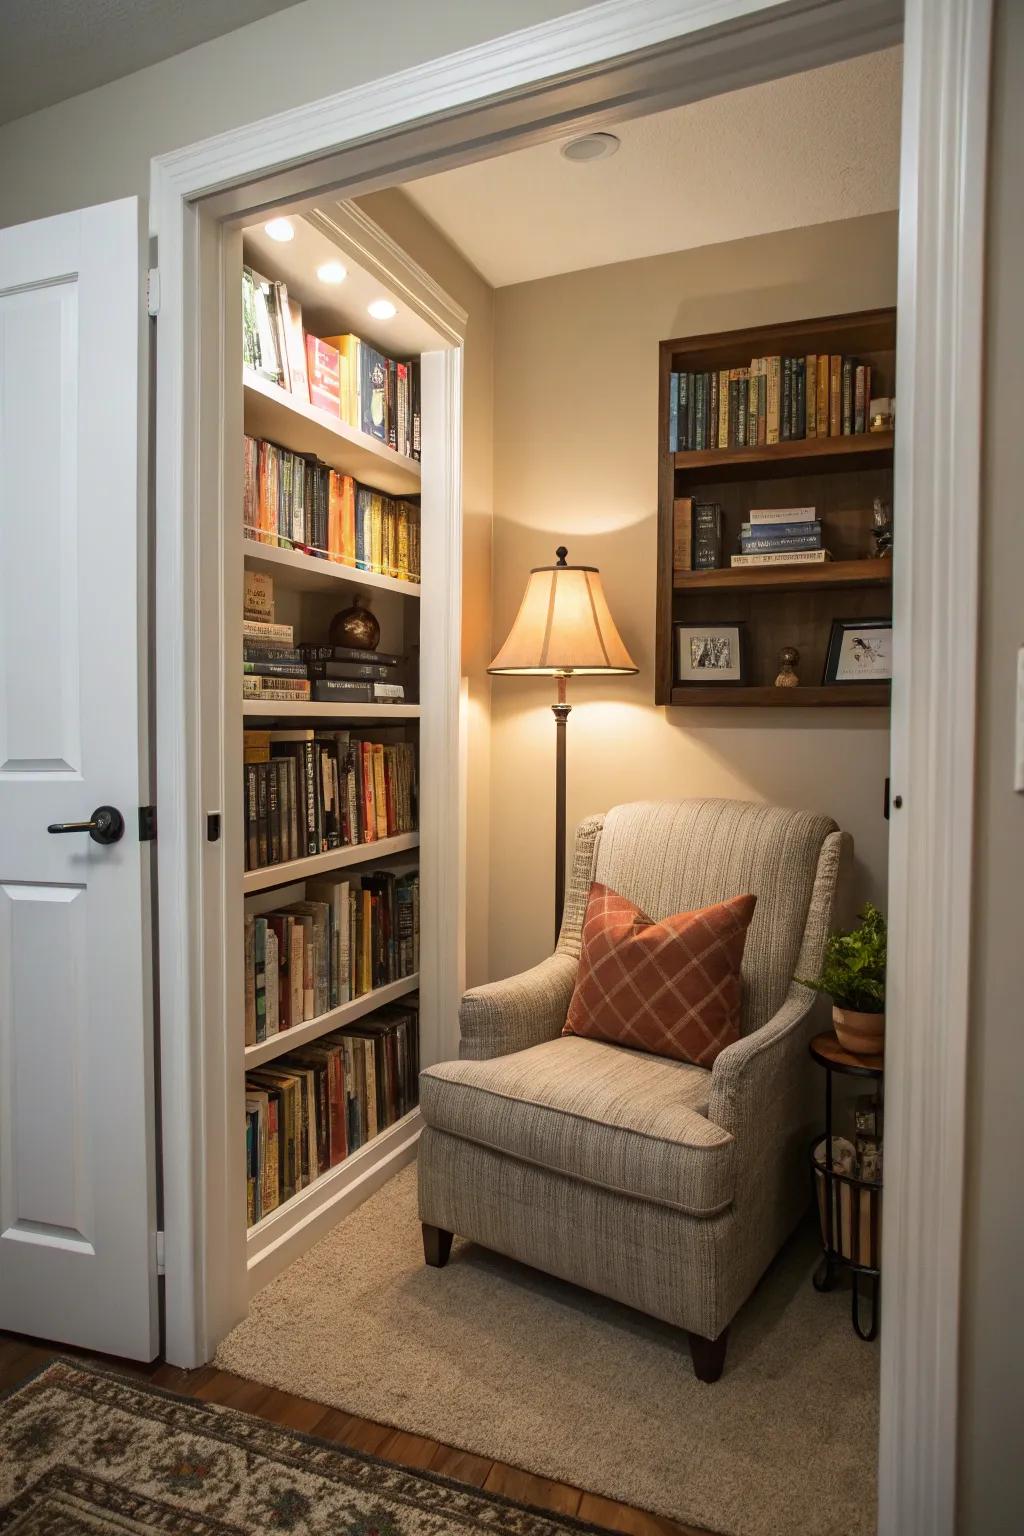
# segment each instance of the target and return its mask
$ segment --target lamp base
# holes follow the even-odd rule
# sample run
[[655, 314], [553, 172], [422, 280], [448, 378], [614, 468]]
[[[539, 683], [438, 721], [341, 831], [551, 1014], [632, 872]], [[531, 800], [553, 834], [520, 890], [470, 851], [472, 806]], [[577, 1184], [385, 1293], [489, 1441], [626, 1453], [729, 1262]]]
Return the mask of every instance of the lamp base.
[[566, 849], [566, 724], [571, 708], [565, 699], [566, 679], [562, 674], [557, 677], [558, 691], [557, 701], [552, 706], [556, 728], [555, 851], [555, 945], [559, 938], [564, 908]]

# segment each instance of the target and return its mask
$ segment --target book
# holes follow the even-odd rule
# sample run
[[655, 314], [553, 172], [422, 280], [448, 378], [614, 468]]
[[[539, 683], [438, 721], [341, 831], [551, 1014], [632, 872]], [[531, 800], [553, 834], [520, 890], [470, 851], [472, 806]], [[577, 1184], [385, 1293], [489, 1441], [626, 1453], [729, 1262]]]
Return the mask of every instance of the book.
[[283, 702], [304, 702], [310, 699], [311, 683], [306, 679], [266, 677], [243, 674], [243, 699]]
[[300, 303], [289, 295], [284, 284], [279, 284], [279, 293], [282, 312], [286, 356], [288, 365], [290, 393], [303, 403], [310, 403], [307, 358]]
[[693, 543], [692, 512], [693, 502], [691, 497], [675, 498], [673, 506], [673, 574], [688, 573], [693, 567]]
[[841, 436], [842, 408], [842, 366], [843, 360], [841, 355], [830, 355], [829, 364], [829, 436]]
[[732, 567], [778, 564], [810, 564], [821, 563], [831, 558], [830, 553], [822, 548], [808, 551], [788, 551], [773, 553], [739, 554], [730, 556]]
[[749, 533], [741, 533], [741, 553], [746, 554], [778, 553], [784, 551], [807, 551], [821, 549], [821, 533], [819, 524], [813, 530], [800, 533], [783, 534], [773, 531], [769, 534]]
[[297, 648], [297, 653], [306, 661], [323, 661], [372, 663], [378, 666], [393, 667], [397, 666], [403, 658], [397, 655], [362, 648], [304, 643]]
[[388, 438], [388, 420], [386, 404], [387, 375], [388, 371], [387, 359], [362, 339], [359, 350], [359, 396], [360, 418], [358, 424], [363, 432], [385, 443]]
[[821, 538], [821, 524], [817, 521], [759, 524], [744, 521], [740, 526], [741, 536], [751, 536], [769, 541], [792, 537]]
[[693, 502], [693, 570], [718, 568], [721, 564], [722, 548], [722, 512], [719, 504]]
[[245, 618], [243, 622], [243, 640], [264, 639], [281, 645], [290, 647], [293, 643], [293, 626], [288, 624]]
[[668, 384], [669, 404], [669, 418], [668, 447], [670, 453], [675, 453], [679, 447], [679, 373], [670, 371]]
[[283, 386], [285, 377], [282, 358], [279, 352], [278, 332], [275, 317], [277, 299], [275, 285], [250, 268], [246, 266], [243, 270], [243, 362], [261, 377], [278, 386]]
[[819, 355], [816, 364], [816, 388], [815, 433], [816, 437], [828, 437], [830, 430], [830, 358], [826, 355]]
[[853, 431], [854, 403], [854, 378], [855, 360], [849, 357], [844, 357], [842, 361], [841, 382], [841, 435], [851, 435]]
[[805, 389], [805, 434], [808, 439], [817, 436], [817, 354], [808, 354], [804, 361]]
[[372, 702], [374, 697], [372, 683], [346, 680], [328, 679], [318, 679], [311, 682], [311, 696], [314, 702], [338, 703]]
[[340, 359], [337, 350], [328, 343], [313, 336], [306, 334], [306, 348], [309, 401], [311, 405], [327, 412], [334, 417], [340, 417]]
[[319, 678], [387, 681], [391, 676], [391, 668], [386, 664], [381, 664], [369, 659], [361, 661], [323, 660], [310, 659], [306, 663], [310, 678], [315, 679]]
[[272, 577], [262, 573], [246, 570], [244, 574], [243, 610], [244, 618], [270, 622], [274, 622], [274, 586]]
[[766, 412], [766, 431], [765, 438], [766, 444], [777, 444], [780, 440], [782, 400], [781, 357], [773, 356], [768, 359]]
[[811, 506], [801, 507], [779, 508], [768, 509], [752, 508], [748, 511], [747, 518], [751, 525], [769, 525], [779, 523], [795, 523], [812, 522], [817, 519], [817, 509]]

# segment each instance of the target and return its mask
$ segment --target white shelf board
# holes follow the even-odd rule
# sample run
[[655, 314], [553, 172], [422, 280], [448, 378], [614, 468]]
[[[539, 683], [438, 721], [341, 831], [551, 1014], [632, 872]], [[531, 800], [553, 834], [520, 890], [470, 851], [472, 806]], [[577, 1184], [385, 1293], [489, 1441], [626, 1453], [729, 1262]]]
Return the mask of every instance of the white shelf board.
[[246, 894], [288, 884], [354, 865], [370, 862], [419, 847], [419, 832], [414, 832], [357, 844], [302, 858], [247, 871], [242, 876], [242, 889]]
[[414, 1157], [423, 1122], [417, 1107], [248, 1229], [246, 1251], [250, 1295], [255, 1293]]
[[419, 718], [421, 711], [420, 705], [409, 704], [337, 703], [320, 703], [312, 701], [262, 701], [253, 699], [243, 701], [243, 716], [267, 719], [292, 719], [374, 721], [381, 724]]
[[244, 568], [270, 575], [284, 587], [302, 591], [336, 591], [339, 581], [359, 588], [386, 591], [403, 597], [418, 599], [422, 593], [420, 584], [357, 569], [341, 563], [316, 558], [295, 550], [267, 545], [246, 537], [244, 548]]
[[400, 454], [375, 438], [347, 425], [341, 419], [303, 401], [249, 370], [243, 370], [244, 428], [247, 435], [267, 439], [296, 453], [316, 454], [323, 462], [370, 486], [393, 495], [418, 495], [421, 488], [420, 462]]
[[409, 994], [417, 989], [419, 981], [418, 972], [381, 986], [344, 1003], [327, 1012], [245, 1048], [244, 1063], [247, 1071], [296, 1049], [324, 1034], [353, 1022], [372, 1012], [377, 1008]]

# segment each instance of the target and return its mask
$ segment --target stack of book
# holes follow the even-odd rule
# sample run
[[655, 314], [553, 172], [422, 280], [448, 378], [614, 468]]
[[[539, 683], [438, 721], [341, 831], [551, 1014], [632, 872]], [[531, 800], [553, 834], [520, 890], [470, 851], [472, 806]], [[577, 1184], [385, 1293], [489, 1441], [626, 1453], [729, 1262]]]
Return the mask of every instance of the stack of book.
[[243, 732], [245, 868], [251, 870], [415, 831], [417, 824], [417, 784], [415, 747], [402, 739], [373, 740], [353, 730], [279, 730]]
[[402, 580], [420, 581], [420, 511], [417, 504], [359, 484], [352, 478], [318, 461], [314, 456], [295, 454], [274, 444], [247, 436], [244, 440], [243, 519], [244, 536], [272, 546], [299, 550], [309, 555]]
[[779, 509], [750, 509], [747, 520], [741, 524], [740, 553], [731, 555], [731, 566], [742, 567], [781, 564], [814, 564], [823, 562], [830, 558], [829, 552], [823, 548], [821, 523], [815, 507], [796, 507]]
[[872, 367], [851, 356], [810, 354], [803, 357], [772, 356], [753, 359], [748, 366], [705, 372], [671, 372], [669, 379], [669, 410], [668, 443], [670, 452], [764, 446], [794, 439], [862, 434], [870, 430]]
[[272, 702], [376, 703], [399, 703], [405, 699], [405, 687], [399, 680], [401, 656], [350, 647], [294, 643], [293, 625], [275, 622], [273, 578], [268, 575], [249, 571], [245, 573], [243, 636], [243, 698]]
[[293, 625], [276, 622], [273, 580], [270, 576], [246, 570], [244, 579], [243, 640], [243, 698], [283, 702], [309, 701], [311, 688], [307, 670], [294, 646]]
[[418, 1101], [418, 1008], [415, 998], [382, 1009], [245, 1075], [246, 1147], [248, 1224], [253, 1225], [413, 1109]]
[[320, 1016], [353, 999], [416, 972], [419, 959], [419, 873], [374, 872], [351, 880], [337, 874], [306, 882], [306, 899], [245, 919], [245, 1044], [251, 1046]]
[[419, 459], [421, 447], [420, 398], [420, 365], [418, 359], [400, 360], [385, 356], [361, 338], [347, 334], [320, 339], [304, 332], [301, 305], [289, 295], [285, 283], [269, 280], [247, 266], [243, 268], [243, 365], [301, 400], [375, 438], [408, 457]]

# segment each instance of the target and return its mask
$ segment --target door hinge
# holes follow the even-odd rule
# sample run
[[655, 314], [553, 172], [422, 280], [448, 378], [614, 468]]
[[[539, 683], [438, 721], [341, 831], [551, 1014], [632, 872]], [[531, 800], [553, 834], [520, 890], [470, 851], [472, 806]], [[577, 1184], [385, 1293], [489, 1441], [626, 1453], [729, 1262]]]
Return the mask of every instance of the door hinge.
[[139, 842], [155, 840], [157, 835], [157, 826], [156, 807], [153, 805], [139, 806], [138, 816], [139, 834]]
[[155, 1234], [156, 1262], [156, 1267], [157, 1275], [161, 1276], [165, 1274], [165, 1234], [163, 1230], [157, 1230]]
[[158, 267], [147, 270], [147, 308], [149, 316], [155, 317], [159, 314], [160, 304], [160, 275]]

